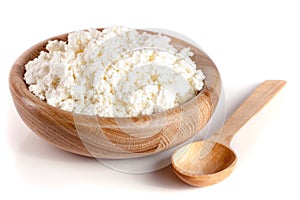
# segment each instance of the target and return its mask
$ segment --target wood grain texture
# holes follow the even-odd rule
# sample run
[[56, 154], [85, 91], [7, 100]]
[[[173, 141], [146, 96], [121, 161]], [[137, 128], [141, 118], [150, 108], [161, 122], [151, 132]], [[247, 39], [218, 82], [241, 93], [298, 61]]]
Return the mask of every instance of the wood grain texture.
[[208, 186], [220, 182], [230, 175], [236, 165], [237, 157], [233, 150], [229, 146], [233, 137], [238, 131], [247, 121], [267, 104], [281, 89], [287, 82], [280, 80], [269, 80], [262, 83], [241, 105], [226, 122], [223, 127], [210, 138], [207, 140], [195, 142], [189, 145], [183, 147], [176, 151], [172, 156], [172, 166], [175, 173], [181, 180], [190, 185], [195, 186]]
[[67, 34], [63, 34], [46, 40], [33, 46], [21, 55], [16, 61], [12, 67], [9, 79], [9, 85], [15, 106], [22, 119], [29, 128], [36, 134], [57, 147], [76, 154], [92, 157], [113, 159], [137, 157], [154, 154], [170, 148], [183, 142], [197, 133], [207, 123], [215, 109], [216, 105], [218, 101], [221, 88], [221, 82], [218, 70], [211, 59], [203, 52], [196, 47], [186, 42], [173, 37], [171, 43], [177, 48], [190, 47], [194, 54], [193, 59], [206, 76], [204, 89], [194, 98], [182, 105], [164, 112], [146, 116], [119, 118], [115, 118], [81, 115], [61, 110], [51, 106], [40, 100], [30, 92], [23, 79], [25, 71], [24, 65], [29, 61], [37, 57], [41, 51], [46, 51], [45, 46], [49, 40], [67, 40]]

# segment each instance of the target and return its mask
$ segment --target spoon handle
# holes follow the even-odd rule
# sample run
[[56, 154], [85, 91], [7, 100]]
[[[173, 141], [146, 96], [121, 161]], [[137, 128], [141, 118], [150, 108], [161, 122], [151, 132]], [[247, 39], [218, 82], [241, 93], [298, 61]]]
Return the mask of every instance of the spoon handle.
[[231, 141], [233, 137], [244, 124], [254, 115], [266, 105], [280, 90], [287, 82], [283, 80], [266, 80], [258, 86], [255, 90], [240, 106], [225, 123], [222, 128], [221, 128], [208, 140], [216, 141], [225, 145], [229, 146]]

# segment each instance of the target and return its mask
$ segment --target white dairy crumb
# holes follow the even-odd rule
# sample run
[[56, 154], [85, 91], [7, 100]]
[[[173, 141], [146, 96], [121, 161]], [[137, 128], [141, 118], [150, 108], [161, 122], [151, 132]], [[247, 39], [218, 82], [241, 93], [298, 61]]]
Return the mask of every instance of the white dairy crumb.
[[201, 70], [196, 70], [196, 66], [191, 58], [193, 54], [188, 47], [179, 52], [170, 44], [171, 38], [159, 34], [155, 35], [144, 33], [140, 34], [137, 30], [121, 27], [106, 28], [101, 32], [95, 29], [70, 33], [67, 42], [61, 41], [49, 41], [46, 47], [48, 52], [41, 52], [39, 56], [25, 65], [26, 72], [23, 78], [29, 86], [29, 90], [42, 100], [55, 107], [72, 112], [90, 115], [98, 115], [104, 117], [124, 117], [146, 115], [164, 111], [179, 105], [187, 101], [203, 88], [203, 81], [205, 77]]

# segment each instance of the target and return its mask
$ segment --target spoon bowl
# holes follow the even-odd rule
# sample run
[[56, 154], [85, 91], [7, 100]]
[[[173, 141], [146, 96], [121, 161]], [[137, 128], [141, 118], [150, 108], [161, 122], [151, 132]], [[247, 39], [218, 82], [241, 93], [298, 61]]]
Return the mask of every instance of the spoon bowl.
[[178, 177], [184, 182], [193, 186], [208, 186], [220, 182], [230, 175], [234, 169], [237, 161], [237, 157], [233, 150], [230, 148], [230, 144], [233, 137], [246, 122], [269, 102], [286, 83], [284, 80], [269, 80], [262, 83], [242, 104], [226, 122], [222, 128], [214, 134], [207, 140], [195, 142], [178, 149], [172, 156], [172, 162], [173, 170]]
[[183, 181], [191, 185], [196, 186], [205, 186], [214, 184], [221, 181], [230, 175], [235, 167], [237, 160], [236, 154], [234, 152], [231, 148], [229, 148], [222, 144], [209, 141], [199, 141], [193, 143], [190, 145], [183, 147], [175, 152], [172, 157], [172, 161], [173, 169], [177, 176]]

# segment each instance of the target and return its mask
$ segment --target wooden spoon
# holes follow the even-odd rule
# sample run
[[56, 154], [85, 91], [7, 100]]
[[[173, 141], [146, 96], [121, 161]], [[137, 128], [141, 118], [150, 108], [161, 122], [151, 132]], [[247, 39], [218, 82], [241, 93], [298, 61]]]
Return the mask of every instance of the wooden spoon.
[[172, 156], [172, 162], [173, 170], [180, 179], [188, 184], [195, 186], [208, 186], [220, 182], [231, 174], [237, 162], [237, 157], [233, 150], [229, 146], [233, 137], [243, 125], [267, 103], [286, 83], [286, 81], [280, 80], [267, 80], [260, 85], [242, 104], [226, 122], [222, 128], [217, 131], [214, 135], [207, 140], [199, 141], [185, 146], [177, 150]]

